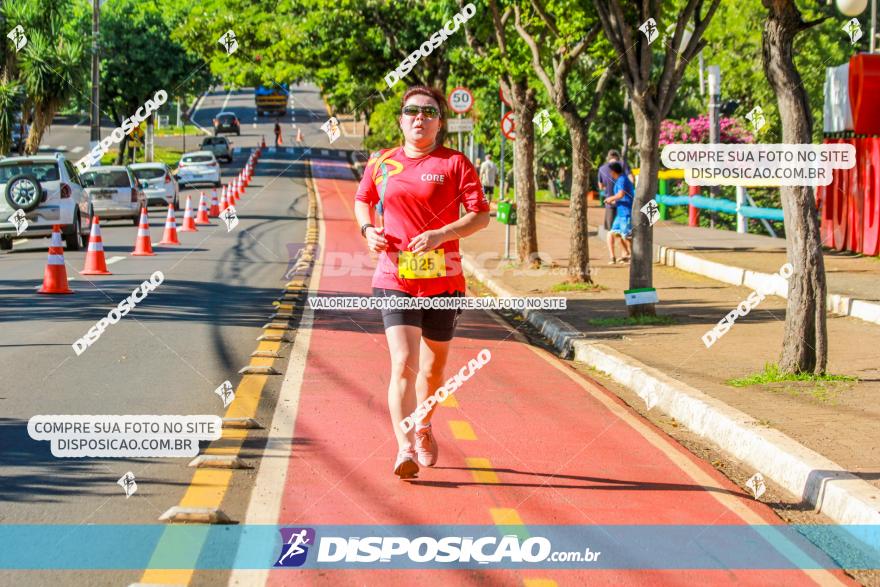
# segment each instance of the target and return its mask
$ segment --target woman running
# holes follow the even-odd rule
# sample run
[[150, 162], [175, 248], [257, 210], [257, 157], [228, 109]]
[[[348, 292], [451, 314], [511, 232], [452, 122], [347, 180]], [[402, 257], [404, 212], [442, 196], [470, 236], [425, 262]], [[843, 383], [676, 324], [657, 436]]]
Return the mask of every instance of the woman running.
[[[355, 215], [370, 250], [381, 254], [372, 282], [373, 295], [379, 297], [463, 297], [465, 290], [458, 241], [486, 227], [489, 222], [489, 208], [473, 165], [462, 153], [442, 146], [445, 135], [445, 100], [439, 91], [423, 86], [408, 88], [403, 97], [398, 122], [404, 136], [404, 146], [372, 154], [355, 197]], [[430, 424], [433, 410], [406, 432], [400, 423], [443, 384], [443, 374], [460, 309], [382, 309], [382, 316], [390, 355], [391, 369], [388, 398], [392, 426], [399, 449], [393, 472], [402, 479], [415, 477], [420, 465], [430, 467], [437, 462], [438, 448]], [[373, 208], [381, 205], [384, 222], [383, 228], [374, 227]], [[467, 213], [460, 217], [460, 205]]]

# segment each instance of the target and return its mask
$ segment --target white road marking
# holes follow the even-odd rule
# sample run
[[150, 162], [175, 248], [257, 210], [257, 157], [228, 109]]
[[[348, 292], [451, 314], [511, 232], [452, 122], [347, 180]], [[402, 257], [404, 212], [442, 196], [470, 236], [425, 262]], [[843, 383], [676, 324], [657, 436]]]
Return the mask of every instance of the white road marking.
[[321, 149], [321, 154], [325, 156], [329, 155], [329, 151], [326, 149]]
[[109, 265], [125, 259], [127, 257], [123, 256], [114, 256], [106, 260], [106, 264]]
[[75, 146], [77, 147], [73, 147], [71, 150], [72, 153], [76, 154], [82, 151], [84, 147], [80, 146]]
[[231, 88], [228, 93], [221, 108], [221, 111], [225, 111], [227, 105], [231, 96], [232, 90], [233, 92], [232, 88]]
[[55, 148], [62, 151], [66, 151], [67, 150], [67, 146], [66, 145], [62, 145]]

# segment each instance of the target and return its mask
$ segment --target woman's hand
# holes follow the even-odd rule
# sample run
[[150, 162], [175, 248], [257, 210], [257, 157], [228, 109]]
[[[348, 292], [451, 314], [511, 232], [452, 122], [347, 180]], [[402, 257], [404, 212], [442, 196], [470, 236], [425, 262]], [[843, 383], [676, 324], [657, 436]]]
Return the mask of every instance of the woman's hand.
[[367, 227], [365, 233], [369, 250], [373, 252], [377, 252], [386, 251], [388, 244], [384, 234], [384, 228]]
[[436, 249], [439, 245], [449, 239], [439, 230], [428, 230], [418, 235], [411, 240], [407, 248], [414, 253], [420, 253]]

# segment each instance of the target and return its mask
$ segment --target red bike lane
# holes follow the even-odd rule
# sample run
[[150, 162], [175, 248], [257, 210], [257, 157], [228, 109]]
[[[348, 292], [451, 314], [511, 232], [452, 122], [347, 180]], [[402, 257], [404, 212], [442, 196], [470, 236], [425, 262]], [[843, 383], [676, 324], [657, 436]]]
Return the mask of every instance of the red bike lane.
[[[386, 403], [389, 369], [387, 349], [378, 310], [315, 311], [278, 524], [293, 526], [358, 525], [388, 528], [401, 525], [498, 525], [508, 534], [511, 526], [558, 525], [782, 525], [774, 513], [646, 421], [598, 383], [583, 376], [543, 350], [528, 346], [513, 329], [486, 312], [464, 312], [448, 362], [448, 377], [487, 347], [493, 358], [435, 412], [433, 423], [441, 453], [436, 467], [421, 469], [417, 480], [401, 481], [391, 472], [397, 451]], [[268, 581], [272, 585], [532, 585], [760, 585], [853, 584], [841, 571], [735, 570], [544, 569], [538, 570], [374, 570], [272, 569]], [[325, 230], [320, 295], [370, 296], [370, 271], [342, 271], [327, 260], [368, 253], [353, 216], [353, 195], [357, 185], [346, 164], [314, 159], [311, 167], [322, 210], [321, 230]]]

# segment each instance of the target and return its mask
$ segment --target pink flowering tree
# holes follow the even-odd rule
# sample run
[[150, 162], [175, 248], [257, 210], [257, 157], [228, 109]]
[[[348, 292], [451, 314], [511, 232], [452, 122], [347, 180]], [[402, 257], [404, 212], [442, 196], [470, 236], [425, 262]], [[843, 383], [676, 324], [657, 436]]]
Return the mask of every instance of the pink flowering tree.
[[[696, 118], [692, 118], [686, 122], [680, 122], [667, 119], [661, 122], [659, 144], [663, 146], [673, 143], [709, 143], [709, 124], [708, 115], [704, 114]], [[722, 117], [720, 123], [720, 143], [754, 143], [754, 136], [745, 129], [738, 119], [729, 117]]]

